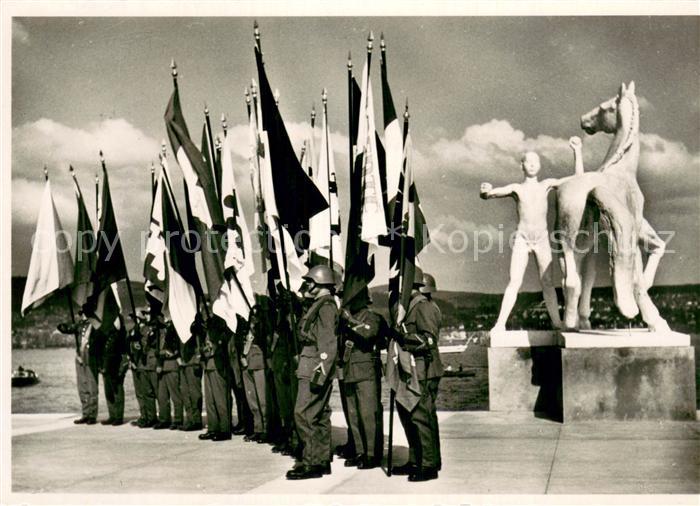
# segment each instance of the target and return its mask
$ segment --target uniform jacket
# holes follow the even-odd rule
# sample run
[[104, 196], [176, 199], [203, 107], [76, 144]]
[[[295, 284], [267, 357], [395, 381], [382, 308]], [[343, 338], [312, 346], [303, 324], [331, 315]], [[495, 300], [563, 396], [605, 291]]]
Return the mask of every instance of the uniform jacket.
[[302, 347], [297, 372], [297, 378], [313, 379], [317, 378], [319, 383], [323, 383], [333, 375], [337, 352], [337, 337], [336, 333], [337, 313], [337, 307], [334, 297], [330, 295], [325, 295], [315, 300], [311, 306], [302, 317], [299, 323], [299, 340]]
[[[386, 347], [384, 333], [386, 323], [380, 315], [367, 308], [362, 308], [350, 317], [349, 321], [342, 317], [339, 326], [341, 337], [341, 346], [338, 351], [338, 356], [343, 366], [343, 379], [346, 383], [357, 382], [376, 378], [379, 368], [379, 357], [380, 349]], [[353, 343], [348, 357], [346, 357], [345, 344], [348, 340]]]
[[413, 353], [419, 380], [438, 378], [443, 375], [443, 368], [440, 357], [438, 347], [439, 330], [441, 323], [441, 313], [437, 305], [421, 294], [414, 294], [411, 299], [404, 322], [404, 326], [408, 334], [417, 334], [428, 345], [422, 353]]
[[189, 367], [199, 367], [201, 359], [197, 336], [193, 336], [184, 343], [180, 342], [180, 356], [182, 360], [182, 365]]
[[171, 322], [165, 330], [161, 332], [159, 337], [158, 358], [158, 366], [161, 367], [164, 372], [176, 370], [178, 369], [178, 365], [177, 360], [180, 356], [180, 341], [174, 326]]
[[205, 365], [205, 369], [209, 371], [216, 370], [224, 377], [228, 377], [229, 364], [228, 361], [228, 349], [229, 341], [233, 339], [232, 333], [223, 319], [214, 315], [208, 319], [206, 326], [207, 328], [202, 340], [201, 345], [202, 358]]
[[[118, 329], [109, 325], [107, 330], [102, 328], [92, 332], [95, 334], [100, 333], [103, 340], [101, 361], [103, 373], [115, 376], [122, 374], [126, 371], [125, 364], [128, 365], [126, 334], [123, 320], [119, 317], [120, 327]], [[95, 335], [95, 339], [99, 339], [98, 335]]]

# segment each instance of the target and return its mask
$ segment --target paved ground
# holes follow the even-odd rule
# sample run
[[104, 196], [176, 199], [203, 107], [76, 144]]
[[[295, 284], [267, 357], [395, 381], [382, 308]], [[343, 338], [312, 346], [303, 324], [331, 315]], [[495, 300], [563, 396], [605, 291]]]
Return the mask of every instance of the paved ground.
[[[291, 482], [284, 479], [284, 474], [293, 464], [292, 459], [272, 454], [268, 446], [242, 442], [240, 437], [220, 443], [198, 441], [195, 433], [139, 429], [131, 427], [76, 426], [72, 424], [73, 415], [12, 415], [12, 490], [16, 493], [95, 493], [320, 494], [694, 494], [700, 493], [700, 422], [618, 422], [561, 424], [520, 413], [462, 412], [440, 412], [444, 467], [439, 480], [420, 484], [408, 483], [404, 477], [387, 478], [380, 469], [365, 471], [343, 467], [343, 461], [337, 458], [332, 465], [333, 474], [322, 479]], [[397, 418], [396, 463], [402, 463], [406, 457], [406, 443]], [[333, 413], [334, 439], [339, 444], [344, 438], [342, 414]]]

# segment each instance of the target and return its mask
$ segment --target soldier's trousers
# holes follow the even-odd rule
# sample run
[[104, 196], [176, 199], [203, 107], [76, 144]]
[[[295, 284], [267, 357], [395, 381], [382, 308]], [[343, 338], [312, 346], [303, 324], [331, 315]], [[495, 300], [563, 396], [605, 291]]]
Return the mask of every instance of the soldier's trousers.
[[291, 360], [287, 357], [281, 357], [275, 352], [272, 365], [272, 370], [274, 385], [275, 400], [282, 430], [289, 436], [291, 432], [294, 419], [295, 393], [297, 390], [297, 384], [296, 375], [292, 373], [288, 361]]
[[188, 365], [180, 369], [180, 383], [184, 406], [185, 418], [185, 423], [202, 425], [202, 368], [198, 365]]
[[409, 444], [409, 461], [419, 467], [426, 468], [437, 468], [441, 466], [439, 432], [435, 402], [437, 397], [437, 392], [440, 378], [420, 381], [421, 391], [420, 399], [411, 413], [398, 403], [396, 404], [397, 410]]
[[381, 407], [377, 385], [378, 377], [372, 379], [344, 384], [348, 414], [347, 412], [349, 427], [352, 433], [357, 454], [363, 454], [369, 458], [379, 457], [383, 456], [383, 438], [377, 433], [381, 431]]
[[302, 465], [324, 465], [330, 461], [331, 432], [330, 411], [329, 401], [332, 389], [332, 381], [328, 379], [318, 392], [311, 392], [310, 380], [306, 378], [299, 378], [297, 396], [294, 411], [294, 418], [297, 430], [303, 446]]
[[139, 410], [139, 419], [145, 420], [145, 412], [144, 405], [143, 388], [144, 390], [143, 379], [141, 373], [136, 369], [131, 369], [131, 374], [133, 382], [135, 396], [138, 404]]
[[123, 420], [124, 408], [124, 389], [123, 385], [124, 379], [124, 375], [120, 375], [117, 373], [103, 373], [103, 382], [109, 417], [109, 419], [121, 421]]
[[352, 452], [350, 453], [356, 453], [356, 446], [354, 440], [354, 436], [350, 419], [348, 411], [348, 406], [346, 389], [346, 385], [344, 381], [339, 379], [338, 382], [341, 405], [346, 422], [347, 426], [347, 437], [346, 448]]
[[[183, 403], [180, 382], [180, 371], [176, 369], [162, 372], [159, 378], [158, 385], [158, 391], [159, 419], [160, 423], [172, 423], [176, 425], [181, 425], [183, 421]], [[171, 402], [172, 404], [172, 419], [171, 416]]]
[[253, 431], [256, 433], [265, 433], [267, 429], [267, 415], [266, 382], [264, 369], [257, 370], [243, 369], [243, 382], [245, 391], [246, 401], [252, 415], [253, 425]]
[[207, 432], [214, 432], [231, 433], [231, 416], [232, 404], [230, 383], [228, 377], [221, 374], [216, 370], [206, 370], [204, 374], [204, 387], [207, 416]]
[[82, 411], [82, 416], [86, 418], [96, 419], [98, 412], [98, 374], [96, 365], [81, 364], [76, 358], [76, 365], [77, 385]]
[[[132, 371], [134, 378], [135, 386], [138, 381], [141, 391], [141, 399], [139, 403], [143, 420], [147, 422], [153, 422], [157, 421], [156, 401], [158, 390], [158, 376], [156, 372], [152, 370], [137, 369]], [[137, 397], [138, 400], [138, 392]]]

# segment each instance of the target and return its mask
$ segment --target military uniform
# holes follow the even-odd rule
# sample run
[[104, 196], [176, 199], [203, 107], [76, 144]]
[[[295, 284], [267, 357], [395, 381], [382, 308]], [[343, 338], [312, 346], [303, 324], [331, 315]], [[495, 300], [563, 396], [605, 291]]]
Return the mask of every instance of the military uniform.
[[84, 319], [76, 324], [60, 324], [58, 328], [60, 332], [67, 334], [74, 334], [76, 339], [76, 354], [75, 361], [78, 392], [81, 404], [82, 416], [74, 423], [95, 423], [98, 412], [98, 371], [97, 344], [94, 338], [94, 329], [88, 319]]
[[245, 341], [241, 355], [242, 375], [247, 404], [252, 416], [254, 433], [251, 439], [260, 442], [267, 441], [268, 421], [268, 412], [264, 348], [268, 332], [266, 319], [267, 315], [262, 312], [261, 306], [257, 305], [251, 314], [249, 323], [244, 325]]
[[277, 320], [273, 330], [268, 335], [268, 351], [271, 374], [273, 380], [274, 402], [279, 422], [278, 444], [272, 450], [287, 455], [292, 452], [294, 428], [294, 409], [298, 382], [293, 360], [294, 354], [293, 337], [289, 322], [288, 307], [282, 307], [276, 312]]
[[131, 373], [134, 386], [134, 390], [139, 409], [139, 417], [137, 421], [132, 421], [132, 425], [142, 426], [147, 419], [145, 411], [144, 396], [144, 383], [143, 370], [138, 368], [145, 363], [145, 354], [142, 347], [142, 337], [138, 328], [134, 327], [128, 334], [128, 346], [127, 346], [129, 362], [129, 366]]
[[403, 338], [403, 348], [411, 353], [415, 360], [415, 367], [418, 381], [420, 385], [420, 397], [414, 409], [410, 412], [397, 402], [397, 410], [409, 443], [409, 462], [405, 467], [413, 467], [411, 472], [414, 478], [423, 474], [436, 473], [441, 467], [441, 458], [436, 403], [439, 381], [443, 374], [443, 369], [438, 349], [439, 328], [441, 321], [440, 311], [436, 304], [417, 292], [413, 292], [404, 322], [405, 334]]
[[[137, 364], [137, 370], [141, 376], [142, 399], [144, 410], [145, 423], [142, 424], [143, 427], [149, 427], [155, 425], [158, 421], [158, 410], [156, 408], [156, 404], [158, 396], [158, 375], [157, 371], [158, 363], [157, 352], [162, 323], [156, 319], [149, 320], [150, 329], [141, 338], [143, 360], [141, 364]], [[164, 409], [169, 410], [169, 404]]]
[[200, 430], [202, 427], [202, 378], [203, 374], [199, 347], [196, 336], [192, 336], [186, 343], [181, 343], [180, 350], [181, 361], [180, 376], [180, 384], [184, 407], [185, 419], [184, 430]]
[[[183, 401], [180, 383], [179, 357], [179, 339], [172, 321], [159, 336], [158, 359], [159, 380], [158, 385], [158, 402], [160, 410], [158, 428], [165, 428], [167, 424], [171, 429], [179, 429], [183, 424]], [[171, 402], [172, 404], [172, 416], [171, 413]]]
[[381, 316], [367, 308], [363, 308], [351, 315], [348, 311], [341, 312], [340, 328], [341, 342], [339, 371], [343, 382], [346, 398], [348, 423], [352, 434], [357, 456], [346, 460], [346, 465], [356, 465], [360, 468], [372, 468], [381, 463], [383, 452], [383, 442], [381, 392], [381, 374], [380, 349], [386, 346], [384, 336], [386, 324]]
[[332, 389], [332, 381], [337, 353], [337, 338], [336, 333], [337, 307], [334, 297], [330, 295], [324, 295], [315, 300], [299, 322], [299, 338], [302, 348], [297, 369], [298, 389], [294, 412], [296, 427], [303, 446], [301, 465], [309, 467], [327, 467], [330, 461], [331, 431], [329, 402]]
[[126, 334], [121, 316], [117, 320], [119, 324], [119, 329], [110, 325], [108, 329], [101, 329], [97, 331], [103, 334], [104, 343], [102, 348], [101, 369], [105, 394], [109, 416], [103, 423], [117, 425], [123, 423], [124, 405], [124, 389], [123, 384], [128, 365]]
[[254, 430], [253, 425], [253, 418], [247, 402], [243, 378], [243, 372], [240, 357], [244, 347], [245, 337], [247, 334], [247, 322], [241, 318], [237, 316], [238, 320], [236, 333], [231, 333], [227, 346], [230, 384], [236, 406], [237, 421], [236, 426], [232, 428], [232, 433], [252, 435]]
[[231, 415], [232, 405], [227, 346], [231, 337], [231, 333], [224, 320], [214, 315], [207, 321], [201, 349], [204, 363], [204, 387], [207, 416], [207, 433], [200, 435], [200, 438], [218, 440], [231, 439]]

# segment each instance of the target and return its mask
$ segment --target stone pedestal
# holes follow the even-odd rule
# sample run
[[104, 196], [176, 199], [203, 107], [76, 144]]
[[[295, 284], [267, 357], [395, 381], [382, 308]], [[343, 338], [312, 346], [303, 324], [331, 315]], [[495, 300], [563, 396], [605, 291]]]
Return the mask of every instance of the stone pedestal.
[[562, 333], [562, 382], [563, 418], [564, 422], [592, 420], [695, 420], [696, 413], [695, 357], [688, 335], [671, 332], [656, 333], [640, 330], [635, 331], [616, 330], [612, 331], [588, 331], [584, 333]]
[[489, 392], [489, 410], [494, 411], [525, 411], [534, 412], [557, 420], [561, 419], [562, 404], [561, 393], [561, 351], [558, 346], [559, 334], [553, 331], [505, 331], [491, 333], [491, 345], [488, 352]]
[[637, 330], [603, 330], [579, 332], [508, 331], [492, 333], [488, 356], [489, 378], [489, 406], [491, 411], [527, 411], [542, 414], [550, 418], [566, 422], [592, 420], [695, 420], [696, 414], [695, 359], [688, 335], [672, 332], [652, 332]]

